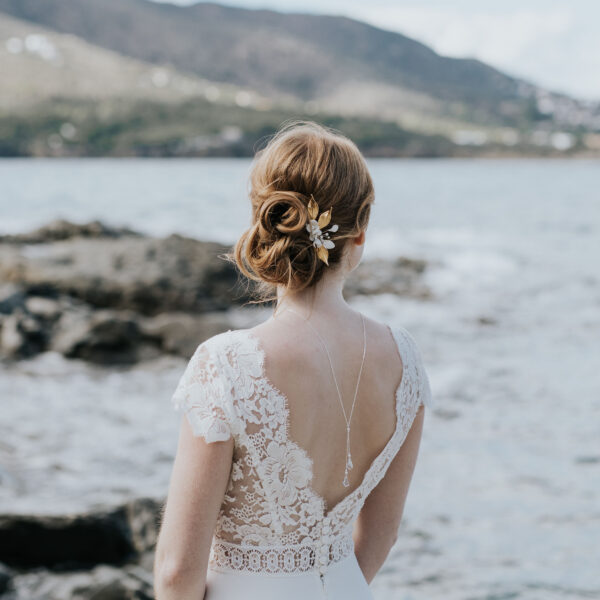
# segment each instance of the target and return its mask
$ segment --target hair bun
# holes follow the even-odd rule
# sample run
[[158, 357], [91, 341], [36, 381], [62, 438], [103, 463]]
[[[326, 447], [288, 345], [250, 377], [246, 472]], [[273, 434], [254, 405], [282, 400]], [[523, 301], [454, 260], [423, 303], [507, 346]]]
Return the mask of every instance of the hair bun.
[[308, 203], [305, 195], [294, 191], [274, 190], [261, 193], [259, 201], [256, 206], [253, 226], [243, 234], [236, 247], [238, 264], [243, 264], [261, 281], [276, 285], [297, 286], [310, 278], [317, 267], [317, 258], [306, 230], [308, 219]]
[[278, 234], [291, 235], [304, 231], [306, 223], [308, 219], [308, 213], [306, 201], [302, 199], [302, 195], [292, 191], [274, 191], [269, 193], [258, 209], [257, 222], [264, 235], [278, 237]]
[[[271, 285], [282, 286], [291, 291], [300, 291], [318, 283], [327, 268], [331, 270], [341, 263], [348, 240], [365, 229], [369, 220], [370, 206], [374, 199], [373, 184], [365, 162], [356, 145], [340, 133], [313, 122], [295, 121], [280, 129], [264, 148], [258, 151], [251, 171], [249, 196], [252, 203], [252, 226], [240, 236], [230, 257], [235, 261], [241, 273], [264, 286], [262, 290], [266, 299], [272, 294]], [[319, 246], [314, 243], [308, 230], [310, 191], [317, 196], [315, 201], [321, 214], [331, 209], [336, 226], [335, 246], [329, 249], [328, 263], [319, 258]]]

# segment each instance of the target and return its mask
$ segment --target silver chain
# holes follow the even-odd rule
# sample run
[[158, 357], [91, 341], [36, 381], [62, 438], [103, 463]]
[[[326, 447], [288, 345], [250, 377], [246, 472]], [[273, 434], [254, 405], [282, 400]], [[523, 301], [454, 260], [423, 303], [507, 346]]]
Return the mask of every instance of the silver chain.
[[344, 417], [346, 424], [346, 457], [345, 474], [343, 484], [345, 487], [349, 487], [348, 471], [354, 467], [351, 459], [350, 446], [350, 424], [356, 401], [365, 359], [366, 353], [366, 328], [363, 314], [361, 314], [361, 319], [363, 327], [363, 352], [361, 364], [358, 376], [352, 405], [350, 413], [350, 417], [347, 417], [338, 383], [336, 378], [330, 353], [326, 344], [322, 337], [314, 326], [310, 323], [308, 319], [293, 309], [287, 308], [286, 310], [295, 314], [303, 319], [311, 328], [317, 336], [325, 350], [329, 361], [331, 371]]

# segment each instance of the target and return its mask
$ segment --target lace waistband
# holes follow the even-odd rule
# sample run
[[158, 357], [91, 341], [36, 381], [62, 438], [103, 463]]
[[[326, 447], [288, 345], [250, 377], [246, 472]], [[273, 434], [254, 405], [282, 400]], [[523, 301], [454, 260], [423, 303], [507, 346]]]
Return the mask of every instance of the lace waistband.
[[244, 546], [223, 541], [215, 538], [211, 547], [209, 567], [215, 570], [238, 571], [254, 573], [283, 574], [295, 574], [314, 570], [324, 573], [329, 565], [339, 561], [354, 552], [354, 545], [351, 532], [338, 538], [331, 543], [326, 538], [316, 543], [304, 543], [296, 545], [280, 546]]

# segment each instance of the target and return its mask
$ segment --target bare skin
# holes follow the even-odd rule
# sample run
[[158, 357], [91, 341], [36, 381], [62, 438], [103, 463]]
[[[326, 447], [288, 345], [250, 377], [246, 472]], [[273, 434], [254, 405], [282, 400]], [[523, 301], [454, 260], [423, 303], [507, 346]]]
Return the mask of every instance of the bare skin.
[[[386, 325], [366, 318], [367, 352], [351, 423], [350, 439], [353, 467], [349, 473], [350, 487], [343, 487], [346, 446], [346, 425], [326, 352], [318, 338], [302, 317], [308, 318], [328, 346], [346, 414], [350, 415], [363, 348], [362, 317], [344, 301], [342, 292], [345, 279], [361, 260], [365, 238], [363, 233], [348, 242], [343, 262], [337, 268], [327, 272], [319, 284], [303, 292], [290, 294], [278, 289], [279, 302], [274, 316], [252, 329], [265, 353], [265, 371], [272, 384], [286, 395], [290, 412], [290, 436], [313, 460], [312, 489], [324, 499], [327, 513], [359, 485], [372, 462], [382, 450], [395, 430], [395, 394], [403, 375], [403, 366], [390, 330]], [[212, 535], [231, 468], [233, 440], [208, 444], [193, 435], [185, 419], [182, 423], [178, 448], [155, 557], [155, 591], [157, 600], [202, 598], [206, 588], [206, 572]], [[355, 555], [369, 584], [382, 565], [395, 541], [418, 452], [423, 423], [423, 409], [420, 409], [404, 444], [390, 465], [383, 479], [367, 498], [354, 528]]]

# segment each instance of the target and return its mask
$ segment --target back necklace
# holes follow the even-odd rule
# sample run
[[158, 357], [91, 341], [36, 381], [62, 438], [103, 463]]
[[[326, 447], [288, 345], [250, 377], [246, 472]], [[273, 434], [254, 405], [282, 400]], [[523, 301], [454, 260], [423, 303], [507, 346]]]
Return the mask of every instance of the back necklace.
[[346, 424], [346, 461], [344, 478], [342, 483], [347, 488], [350, 484], [348, 478], [348, 473], [353, 467], [350, 450], [350, 424], [356, 401], [365, 359], [366, 353], [366, 330], [364, 317], [361, 313], [361, 318], [363, 329], [363, 351], [361, 364], [358, 376], [352, 405], [349, 418], [347, 417], [343, 402], [342, 397], [333, 366], [330, 354], [327, 345], [315, 327], [310, 323], [308, 319], [299, 313], [292, 309], [285, 309], [295, 314], [303, 319], [309, 325], [316, 335], [325, 349], [329, 362], [333, 378]]

